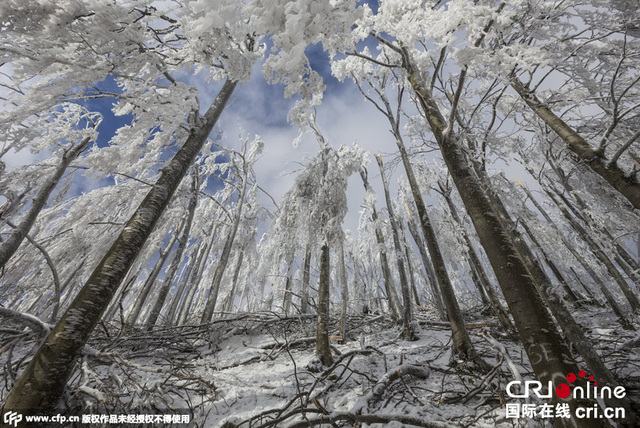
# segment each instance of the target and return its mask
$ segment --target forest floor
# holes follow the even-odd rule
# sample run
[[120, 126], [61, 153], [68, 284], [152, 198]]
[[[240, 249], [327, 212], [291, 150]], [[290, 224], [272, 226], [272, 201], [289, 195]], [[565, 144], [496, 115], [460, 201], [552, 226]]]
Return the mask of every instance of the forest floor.
[[[334, 365], [328, 368], [321, 365], [314, 355], [315, 316], [282, 317], [274, 313], [230, 314], [207, 325], [154, 330], [99, 328], [70, 382], [71, 387], [65, 399], [73, 414], [125, 415], [135, 413], [188, 414], [192, 427], [250, 427], [369, 426], [373, 427], [430, 426], [494, 427], [541, 426], [550, 419], [506, 417], [506, 403], [519, 401], [506, 395], [505, 385], [519, 375], [525, 380], [534, 378], [521, 344], [515, 336], [505, 333], [492, 319], [468, 316], [466, 322], [479, 355], [494, 368], [487, 374], [451, 358], [450, 329], [430, 312], [420, 310], [417, 314], [416, 327], [419, 339], [411, 342], [402, 340], [399, 327], [383, 315], [349, 316], [349, 339], [345, 344], [333, 337]], [[638, 333], [621, 330], [604, 310], [580, 311], [578, 318], [608, 366], [619, 379], [623, 379], [627, 394], [637, 406], [640, 402], [640, 358], [632, 341]], [[16, 367], [36, 343], [33, 337], [10, 337], [4, 332], [0, 358], [5, 373], [0, 385], [0, 401], [4, 398]], [[188, 426], [184, 424], [155, 423], [147, 426]], [[76, 426], [116, 426], [96, 423]]]

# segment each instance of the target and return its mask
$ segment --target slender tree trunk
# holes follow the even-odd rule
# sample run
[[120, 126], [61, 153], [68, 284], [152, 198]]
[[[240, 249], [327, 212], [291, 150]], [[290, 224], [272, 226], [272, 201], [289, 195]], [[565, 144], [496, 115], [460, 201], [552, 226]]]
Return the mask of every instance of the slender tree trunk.
[[558, 280], [565, 292], [567, 297], [567, 300], [576, 305], [579, 301], [578, 297], [571, 288], [558, 268], [550, 258], [525, 220], [520, 219], [519, 224], [521, 224], [533, 244], [538, 249], [544, 260]]
[[406, 237], [404, 235], [403, 237], [404, 253], [407, 264], [407, 269], [409, 274], [409, 278], [412, 292], [413, 294], [413, 299], [416, 306], [421, 306], [420, 299], [413, 269], [413, 265], [410, 258], [410, 253], [409, 248], [406, 241]]
[[[399, 300], [392, 278], [387, 256], [386, 247], [383, 234], [378, 221], [378, 215], [374, 205], [373, 207], [371, 216], [375, 227], [375, 231], [379, 252], [381, 266], [383, 277], [384, 285], [391, 314], [394, 321], [399, 322], [402, 318]], [[363, 168], [360, 172], [366, 192], [373, 192], [369, 184], [367, 176], [367, 171]]]
[[388, 184], [384, 170], [382, 159], [378, 154], [376, 158], [379, 166], [388, 212], [392, 233], [397, 265], [400, 279], [403, 302], [402, 320], [403, 326], [403, 336], [405, 340], [416, 340], [416, 336], [411, 325], [413, 316], [412, 315], [411, 296], [405, 268], [401, 245], [398, 231], [399, 227], [396, 220], [394, 211], [389, 191]]
[[302, 314], [308, 313], [309, 286], [310, 282], [311, 252], [310, 244], [308, 242], [305, 251], [305, 257], [303, 267], [302, 289], [301, 292], [301, 307], [300, 309]]
[[147, 298], [156, 282], [156, 280], [170, 253], [177, 239], [177, 231], [174, 230], [171, 238], [165, 249], [160, 251], [160, 255], [151, 272], [145, 281], [134, 304], [132, 309], [127, 318], [127, 323], [130, 325], [135, 325], [145, 303]]
[[[175, 325], [179, 325], [183, 324], [186, 317], [187, 308], [190, 308], [198, 286], [201, 282], [205, 267], [215, 240], [218, 234], [218, 222], [214, 219], [211, 223], [208, 232], [209, 241], [203, 244], [199, 249], [198, 253], [194, 256], [196, 263], [190, 263], [188, 272], [180, 286], [167, 315], [167, 321]], [[175, 300], [179, 297], [185, 295], [179, 300]]]
[[435, 272], [429, 257], [426, 251], [425, 246], [414, 222], [410, 217], [407, 224], [411, 235], [418, 248], [432, 293], [435, 306], [442, 321], [448, 321], [448, 318], [445, 312], [444, 306], [442, 302], [442, 298], [435, 274]]
[[179, 243], [170, 266], [166, 273], [155, 301], [145, 325], [146, 329], [152, 329], [156, 322], [160, 314], [173, 281], [183, 259], [183, 255], [187, 245], [190, 235], [198, 199], [199, 185], [199, 179], [196, 171], [194, 168], [192, 180], [192, 191], [187, 208], [187, 217], [179, 241]]
[[[569, 351], [547, 311], [536, 286], [509, 236], [509, 231], [504, 228], [493, 208], [490, 198], [485, 194], [474, 167], [468, 158], [464, 149], [449, 127], [425, 83], [425, 78], [417, 68], [407, 49], [402, 49], [404, 65], [409, 75], [409, 81], [416, 93], [425, 116], [438, 143], [443, 157], [468, 213], [476, 229], [480, 241], [489, 259], [504, 295], [532, 367], [539, 381], [544, 384], [550, 381], [559, 383], [565, 380], [565, 375], [578, 369], [575, 362], [568, 360]], [[578, 405], [575, 400], [568, 400], [573, 411]], [[556, 420], [561, 427], [565, 422]]]
[[212, 247], [212, 243], [208, 245], [206, 243], [202, 246], [198, 255], [194, 266], [195, 268], [191, 270], [191, 275], [187, 275], [185, 278], [185, 286], [182, 299], [176, 302], [176, 308], [169, 321], [173, 320], [174, 325], [184, 325], [191, 311], [192, 304], [202, 278], [203, 273], [205, 269], [207, 260]]
[[592, 304], [596, 304], [597, 306], [604, 307], [604, 305], [600, 303], [598, 299], [597, 299], [589, 288], [582, 280], [573, 267], [569, 268], [571, 272], [583, 289], [590, 300], [591, 305]]
[[292, 250], [291, 253], [287, 258], [287, 271], [286, 275], [284, 291], [283, 296], [283, 308], [285, 316], [289, 316], [291, 303], [292, 299], [292, 272], [293, 270], [294, 254]]
[[239, 253], [236, 264], [232, 281], [232, 285], [227, 302], [225, 306], [225, 312], [232, 312], [233, 310], [235, 298], [239, 276], [244, 258], [245, 247], [243, 246], [239, 251]]
[[164, 323], [168, 325], [178, 325], [177, 315], [181, 309], [186, 299], [185, 292], [187, 289], [190, 280], [199, 267], [199, 264], [206, 250], [207, 244], [201, 243], [186, 256], [186, 266], [183, 271], [182, 275], [179, 275], [175, 292], [171, 300], [165, 315], [164, 316]]
[[550, 192], [548, 194], [556, 204], [563, 215], [580, 236], [589, 246], [598, 260], [605, 266], [608, 272], [618, 285], [633, 310], [640, 313], [640, 302], [628, 285], [626, 281], [611, 260], [609, 259], [600, 246], [590, 234], [562, 205]]
[[[432, 224], [416, 178], [400, 133], [398, 121], [392, 120], [391, 124], [411, 190], [420, 224], [433, 265], [437, 282], [447, 313], [448, 320], [451, 325], [454, 353], [464, 360], [476, 362], [481, 368], [488, 369], [487, 363], [477, 356], [476, 352], [466, 329], [453, 286], [450, 280], [443, 255], [440, 250], [436, 232]], [[387, 116], [391, 120], [392, 116]]]
[[324, 366], [328, 367], [333, 364], [333, 360], [330, 347], [328, 334], [330, 313], [330, 252], [329, 245], [325, 243], [321, 246], [320, 265], [320, 275], [318, 289], [318, 315], [316, 337], [316, 353]]
[[341, 304], [340, 325], [339, 329], [340, 331], [340, 335], [342, 339], [342, 343], [347, 343], [347, 322], [346, 322], [348, 306], [348, 291], [347, 274], [345, 261], [344, 248], [344, 242], [342, 242], [340, 246], [339, 256], [340, 270], [341, 298]]
[[54, 408], [62, 395], [67, 381], [73, 370], [77, 359], [96, 325], [125, 276], [168, 204], [179, 184], [201, 149], [236, 86], [236, 82], [227, 80], [203, 119], [197, 116], [197, 125], [193, 127], [185, 143], [163, 169], [160, 176], [104, 257], [97, 266], [85, 285], [42, 344], [6, 398], [3, 410], [25, 413], [35, 410], [45, 412]]
[[606, 180], [609, 184], [626, 198], [636, 209], [640, 209], [640, 184], [633, 177], [626, 174], [615, 164], [611, 164], [605, 160], [603, 154], [594, 149], [576, 132], [554, 113], [529, 89], [514, 75], [511, 80], [511, 85], [531, 109], [562, 139], [573, 153], [592, 170]]
[[1, 270], [18, 249], [20, 245], [30, 231], [41, 210], [44, 208], [49, 197], [66, 171], [68, 167], [88, 146], [90, 141], [90, 137], [85, 137], [79, 144], [65, 151], [59, 164], [52, 175], [42, 187], [35, 196], [29, 209], [20, 223], [8, 233], [8, 235], [0, 246], [0, 268]]
[[462, 221], [454, 204], [450, 194], [451, 188], [447, 189], [442, 182], [439, 181], [439, 187], [444, 198], [448, 206], [453, 219], [460, 228], [464, 240], [467, 247], [467, 252], [472, 270], [478, 278], [478, 282], [481, 290], [486, 292], [488, 299], [494, 313], [500, 322], [506, 329], [511, 330], [515, 329], [493, 288], [490, 282], [487, 274], [478, 255], [473, 247], [469, 236], [464, 229]]
[[234, 222], [225, 242], [222, 253], [215, 271], [207, 301], [202, 315], [201, 322], [204, 323], [210, 322], [213, 316], [219, 292], [220, 285], [229, 260], [237, 231], [242, 218], [242, 210], [244, 205], [244, 201], [248, 184], [248, 175], [247, 166], [245, 163], [245, 167], [242, 186], [238, 199]]

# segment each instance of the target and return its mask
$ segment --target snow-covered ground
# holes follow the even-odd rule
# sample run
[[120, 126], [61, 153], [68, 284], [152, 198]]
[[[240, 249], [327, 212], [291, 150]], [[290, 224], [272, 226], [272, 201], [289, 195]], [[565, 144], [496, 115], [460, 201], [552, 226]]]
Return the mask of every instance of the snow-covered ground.
[[[314, 355], [315, 318], [309, 315], [301, 317], [283, 317], [273, 313], [239, 314], [207, 325], [153, 331], [108, 329], [99, 329], [71, 382], [72, 387], [65, 401], [74, 408], [69, 414], [94, 414], [177, 413], [190, 415], [190, 427], [226, 427], [387, 426], [462, 426], [473, 427], [542, 426], [540, 419], [505, 417], [506, 404], [515, 400], [506, 395], [504, 386], [515, 378], [509, 360], [525, 380], [533, 378], [525, 353], [517, 339], [501, 330], [493, 320], [467, 317], [470, 334], [478, 352], [494, 369], [487, 373], [451, 359], [450, 329], [430, 312], [421, 311], [416, 315], [419, 340], [411, 342], [401, 340], [401, 330], [387, 318], [376, 314], [349, 317], [349, 339], [346, 344], [333, 339], [334, 365], [328, 368], [321, 365]], [[634, 338], [634, 334], [615, 328], [615, 321], [599, 310], [593, 309], [578, 316], [605, 361], [617, 376], [626, 379], [628, 396], [637, 403], [639, 399], [639, 359], [633, 349], [619, 350], [622, 344]], [[11, 338], [3, 332], [5, 345], [0, 356], [5, 375], [2, 381], [2, 398], [6, 396], [8, 376], [15, 370], [6, 366], [9, 359], [14, 362], [34, 346], [33, 340]], [[168, 426], [172, 424], [155, 423], [147, 426]], [[499, 344], [505, 345], [506, 353], [499, 351]], [[114, 426], [109, 424], [94, 424], [90, 426]]]

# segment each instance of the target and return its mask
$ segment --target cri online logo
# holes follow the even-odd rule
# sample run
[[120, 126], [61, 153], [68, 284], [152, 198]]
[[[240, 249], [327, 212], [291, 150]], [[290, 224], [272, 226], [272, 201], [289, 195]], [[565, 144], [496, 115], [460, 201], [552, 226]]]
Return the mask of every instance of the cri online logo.
[[[579, 378], [587, 378], [587, 383], [586, 387], [578, 386], [571, 387], [568, 383], [561, 383], [555, 387], [555, 393], [560, 399], [565, 399], [571, 395], [575, 398], [603, 398], [603, 399], [615, 397], [620, 399], [626, 396], [625, 387], [619, 386], [613, 388], [606, 386], [598, 388], [598, 384], [595, 380], [593, 375], [588, 376], [584, 370], [579, 370], [578, 375], [571, 373], [566, 375], [567, 381], [571, 384]], [[524, 381], [524, 388], [522, 388], [523, 381], [512, 381], [506, 385], [506, 391], [509, 396], [515, 398], [526, 398], [530, 396], [530, 392], [534, 392], [537, 397], [548, 399], [552, 397], [554, 389], [552, 381], [548, 381], [547, 394], [542, 393], [542, 383], [538, 381]], [[517, 393], [513, 391], [513, 387], [517, 385], [521, 387], [521, 393]]]

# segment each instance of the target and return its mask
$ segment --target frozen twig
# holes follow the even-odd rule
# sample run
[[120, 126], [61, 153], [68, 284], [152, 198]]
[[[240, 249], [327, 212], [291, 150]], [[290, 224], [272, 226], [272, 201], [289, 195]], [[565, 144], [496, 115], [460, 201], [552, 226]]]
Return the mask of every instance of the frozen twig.
[[43, 336], [49, 333], [52, 327], [52, 325], [44, 322], [37, 317], [29, 314], [20, 312], [6, 308], [0, 306], [0, 317], [4, 317], [23, 325], [29, 328], [36, 333]]

